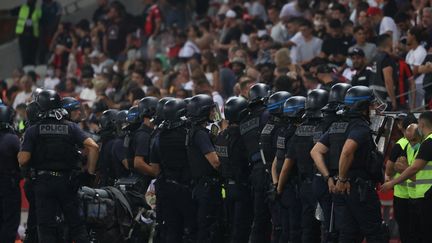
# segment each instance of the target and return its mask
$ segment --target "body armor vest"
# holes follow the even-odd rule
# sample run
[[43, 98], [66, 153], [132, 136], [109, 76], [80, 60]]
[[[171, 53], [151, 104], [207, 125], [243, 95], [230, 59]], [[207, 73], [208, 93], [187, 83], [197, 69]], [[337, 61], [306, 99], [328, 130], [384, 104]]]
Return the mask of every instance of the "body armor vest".
[[230, 179], [234, 180], [239, 181], [243, 180], [247, 176], [242, 176], [242, 174], [248, 174], [244, 170], [245, 164], [247, 167], [248, 161], [247, 156], [244, 152], [244, 145], [241, 139], [240, 130], [238, 126], [230, 126], [223, 131], [217, 136], [215, 144], [215, 149], [217, 153], [221, 163], [221, 175], [226, 179]]
[[187, 153], [190, 165], [192, 178], [211, 177], [217, 176], [216, 170], [213, 168], [205, 156], [200, 150], [195, 143], [195, 136], [198, 131], [203, 131], [210, 136], [207, 129], [203, 127], [198, 126], [194, 126], [189, 130], [187, 138]]
[[40, 170], [63, 171], [69, 171], [74, 169], [78, 169], [78, 155], [77, 148], [70, 131], [71, 126], [69, 122], [64, 120], [58, 121], [53, 119], [41, 121], [37, 126], [37, 138], [36, 149], [34, 155], [35, 160], [32, 160], [32, 167]]
[[317, 120], [309, 120], [300, 125], [296, 130], [294, 138], [294, 142], [291, 146], [295, 146], [295, 152], [298, 159], [296, 162], [298, 169], [300, 175], [307, 176], [312, 176], [314, 172], [314, 162], [310, 155], [310, 152], [317, 141], [318, 141], [322, 134], [322, 131], [319, 126], [321, 119]]
[[162, 173], [166, 178], [176, 180], [180, 182], [188, 182], [190, 179], [190, 171], [187, 154], [186, 146], [186, 140], [187, 132], [184, 126], [183, 126], [168, 130], [167, 129], [163, 129], [159, 131], [159, 139], [158, 148], [155, 145], [154, 149], [158, 149], [159, 157], [160, 155]]
[[[287, 148], [287, 144], [290, 139], [294, 134], [297, 127], [291, 124], [287, 124], [289, 125], [283, 126], [281, 127], [277, 133], [278, 137], [277, 136], [276, 147], [277, 148], [276, 155], [276, 169], [278, 175], [281, 171], [285, 160], [285, 156]], [[293, 171], [295, 170], [290, 170]]]
[[276, 155], [277, 143], [277, 137], [282, 125], [280, 118], [276, 117], [272, 117], [267, 123], [264, 127], [261, 132], [260, 141], [259, 146], [260, 144], [260, 148], [263, 152], [265, 159], [266, 164], [270, 167]]
[[259, 143], [260, 138], [263, 124], [262, 117], [265, 111], [264, 106], [263, 108], [259, 108], [252, 111], [244, 118], [240, 124], [240, 132], [246, 148], [250, 161], [255, 162], [253, 163], [260, 161], [261, 159]]

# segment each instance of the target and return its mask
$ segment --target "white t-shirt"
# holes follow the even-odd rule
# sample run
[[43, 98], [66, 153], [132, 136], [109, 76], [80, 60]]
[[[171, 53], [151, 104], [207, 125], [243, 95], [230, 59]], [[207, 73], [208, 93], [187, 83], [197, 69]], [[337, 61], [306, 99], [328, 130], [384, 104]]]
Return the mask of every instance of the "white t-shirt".
[[252, 16], [255, 16], [260, 18], [261, 19], [266, 22], [268, 19], [265, 7], [260, 3], [257, 1], [256, 1], [250, 6], [249, 10], [249, 14]]
[[395, 46], [399, 41], [400, 35], [400, 34], [395, 22], [394, 21], [391, 17], [384, 16], [380, 23], [379, 34], [384, 34], [388, 32], [392, 32], [392, 40]]
[[289, 3], [288, 3], [283, 6], [279, 16], [281, 18], [302, 17], [303, 15], [303, 13], [299, 12], [296, 7], [297, 3], [297, 1], [293, 1]]
[[47, 77], [46, 77], [44, 81], [44, 89], [46, 89], [55, 90], [55, 86], [59, 84], [60, 82], [60, 80], [58, 78], [54, 77], [55, 78]]
[[281, 22], [278, 23], [272, 27], [271, 31], [271, 35], [272, 39], [276, 42], [283, 43], [287, 41], [288, 41], [288, 33], [283, 23]]
[[[421, 45], [420, 45], [414, 50], [411, 49], [408, 53], [406, 57], [406, 62], [413, 70], [414, 66], [418, 66], [422, 65], [423, 62], [427, 55], [427, 52], [425, 48]], [[422, 84], [423, 80], [424, 74], [422, 74], [417, 77], [415, 81], [416, 84]]]
[[178, 55], [179, 55], [180, 58], [189, 58], [195, 55], [200, 53], [200, 50], [196, 44], [191, 41], [187, 41], [184, 45], [180, 50]]
[[290, 54], [291, 58], [293, 64], [301, 63], [303, 62], [312, 60], [314, 58], [319, 55], [322, 45], [323, 41], [320, 38], [314, 37], [310, 40], [306, 42], [306, 41], [301, 32], [297, 32], [290, 40], [292, 42], [296, 45], [291, 48]]
[[18, 105], [23, 103], [26, 104], [27, 102], [27, 100], [29, 100], [32, 94], [32, 92], [27, 93], [24, 91], [20, 91], [16, 96], [12, 106], [15, 110]]
[[96, 93], [94, 89], [84, 88], [81, 92], [79, 98], [84, 101], [83, 104], [89, 104], [87, 105], [91, 108], [92, 107], [94, 102], [96, 101], [97, 97]]

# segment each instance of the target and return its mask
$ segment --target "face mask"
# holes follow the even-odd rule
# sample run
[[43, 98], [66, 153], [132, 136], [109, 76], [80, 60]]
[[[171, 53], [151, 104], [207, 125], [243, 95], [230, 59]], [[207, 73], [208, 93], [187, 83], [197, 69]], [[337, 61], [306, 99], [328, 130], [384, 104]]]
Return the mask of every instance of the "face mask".
[[346, 65], [351, 68], [353, 67], [353, 63], [351, 58], [347, 58], [346, 61]]

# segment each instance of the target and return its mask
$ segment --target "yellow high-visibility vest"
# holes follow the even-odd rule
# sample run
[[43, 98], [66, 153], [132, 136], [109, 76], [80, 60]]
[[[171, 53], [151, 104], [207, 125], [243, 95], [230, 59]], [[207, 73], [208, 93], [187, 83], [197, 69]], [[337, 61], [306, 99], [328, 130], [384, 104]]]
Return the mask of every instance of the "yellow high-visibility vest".
[[20, 8], [17, 22], [15, 31], [17, 35], [23, 34], [27, 20], [32, 22], [33, 31], [33, 35], [36, 37], [39, 37], [39, 21], [42, 15], [42, 11], [41, 11], [40, 7], [35, 7], [35, 8], [29, 20], [30, 8], [27, 4], [23, 4]]
[[[404, 181], [404, 182], [394, 186], [394, 196], [401, 198], [407, 199], [409, 198], [408, 185], [408, 181]], [[396, 144], [399, 145], [404, 151], [407, 146], [410, 147], [409, 145], [409, 141], [404, 136], [403, 138], [399, 139]], [[396, 173], [394, 177], [395, 178], [399, 177], [401, 175], [398, 173]], [[397, 161], [392, 161], [395, 162]]]
[[[413, 194], [414, 199], [415, 198], [424, 198], [424, 194], [432, 187], [432, 161], [428, 161], [422, 170], [420, 170], [416, 175], [415, 188], [415, 194]], [[429, 139], [432, 139], [432, 134], [429, 134], [423, 142]]]

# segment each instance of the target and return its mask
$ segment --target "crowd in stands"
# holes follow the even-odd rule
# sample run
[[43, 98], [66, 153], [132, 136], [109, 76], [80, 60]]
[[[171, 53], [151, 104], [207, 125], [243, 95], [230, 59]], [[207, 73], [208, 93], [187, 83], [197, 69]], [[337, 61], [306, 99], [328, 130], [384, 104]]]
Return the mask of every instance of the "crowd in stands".
[[[233, 95], [246, 97], [250, 86], [257, 82], [269, 84], [274, 91], [286, 90], [295, 95], [304, 95], [316, 88], [330, 89], [333, 84], [339, 82], [370, 86], [387, 105], [387, 110], [422, 110], [431, 108], [432, 97], [432, 1], [384, 0], [291, 0], [142, 0], [142, 14], [132, 16], [121, 1], [97, 0], [98, 7], [92, 16], [72, 22], [62, 22], [62, 6], [54, 0], [27, 0], [30, 13], [26, 21], [22, 21], [22, 5], [7, 12], [18, 17], [17, 29], [23, 66], [10, 71], [10, 77], [1, 77], [0, 90], [0, 100], [18, 111], [18, 119], [25, 119], [25, 107], [36, 88], [54, 89], [64, 97], [69, 96], [78, 98], [85, 105], [87, 113], [86, 127], [92, 132], [97, 132], [97, 116], [108, 108], [127, 109], [144, 96], [185, 98], [197, 94], [209, 94], [222, 108], [224, 100]], [[8, 61], [5, 57], [0, 62]]]

